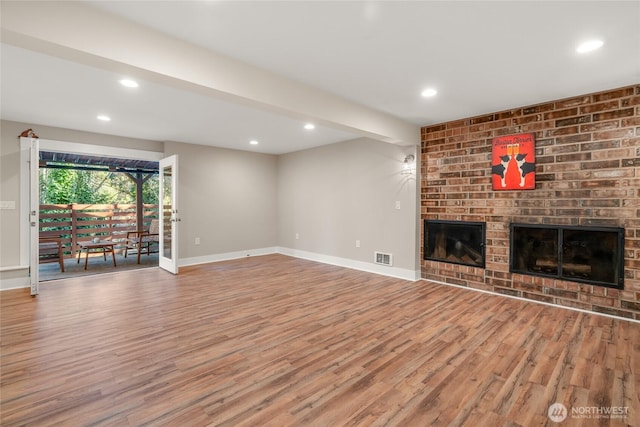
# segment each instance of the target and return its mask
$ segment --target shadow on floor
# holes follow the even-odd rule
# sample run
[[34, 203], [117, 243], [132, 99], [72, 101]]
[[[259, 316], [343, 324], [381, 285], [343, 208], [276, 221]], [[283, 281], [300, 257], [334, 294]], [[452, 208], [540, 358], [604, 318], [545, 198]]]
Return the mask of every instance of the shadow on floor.
[[114, 267], [112, 257], [108, 253], [105, 261], [103, 254], [90, 254], [88, 261], [87, 270], [84, 270], [84, 253], [78, 264], [77, 258], [73, 258], [65, 259], [65, 271], [63, 274], [60, 270], [59, 264], [53, 263], [43, 264], [39, 265], [39, 274], [41, 282], [45, 281], [99, 274], [138, 269], [140, 268], [157, 267], [159, 262], [158, 253], [145, 254], [141, 256], [140, 264], [137, 264], [137, 257], [135, 253], [130, 253], [126, 259], [122, 254], [116, 253], [116, 267]]

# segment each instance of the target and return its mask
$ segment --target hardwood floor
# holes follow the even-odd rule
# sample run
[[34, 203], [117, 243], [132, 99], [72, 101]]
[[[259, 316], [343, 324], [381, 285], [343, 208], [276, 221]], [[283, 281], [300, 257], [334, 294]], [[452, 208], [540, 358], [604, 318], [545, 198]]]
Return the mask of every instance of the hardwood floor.
[[[276, 255], [270, 255], [184, 268], [177, 277], [156, 268], [43, 283], [40, 296], [31, 299], [27, 289], [1, 292], [1, 388], [0, 425], [69, 426], [93, 425], [248, 426], [609, 426], [640, 425], [640, 324], [420, 281], [412, 282]], [[550, 405], [556, 402], [566, 405], [569, 417], [557, 425], [546, 416]], [[615, 417], [594, 414], [595, 409], [619, 412]]]

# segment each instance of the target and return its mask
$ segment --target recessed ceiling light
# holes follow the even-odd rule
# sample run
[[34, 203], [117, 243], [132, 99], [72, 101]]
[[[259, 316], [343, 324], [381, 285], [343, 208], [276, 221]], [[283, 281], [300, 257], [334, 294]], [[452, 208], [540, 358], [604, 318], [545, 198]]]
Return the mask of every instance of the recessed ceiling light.
[[256, 140], [251, 140], [250, 143], [252, 145], [257, 145], [260, 143]]
[[432, 97], [436, 95], [437, 94], [437, 90], [433, 88], [427, 88], [421, 92], [421, 96], [426, 97]]
[[136, 88], [140, 85], [135, 81], [130, 79], [122, 79], [118, 82], [120, 82], [120, 84], [126, 87], [132, 88]]
[[111, 119], [109, 116], [105, 115], [98, 115], [97, 118], [99, 120], [107, 122], [112, 120]]
[[315, 129], [315, 125], [310, 123], [308, 123], [304, 125], [304, 129], [308, 130], [312, 130]]
[[581, 44], [577, 47], [576, 52], [581, 53], [585, 53], [593, 51], [603, 46], [604, 42], [601, 40], [591, 40]]

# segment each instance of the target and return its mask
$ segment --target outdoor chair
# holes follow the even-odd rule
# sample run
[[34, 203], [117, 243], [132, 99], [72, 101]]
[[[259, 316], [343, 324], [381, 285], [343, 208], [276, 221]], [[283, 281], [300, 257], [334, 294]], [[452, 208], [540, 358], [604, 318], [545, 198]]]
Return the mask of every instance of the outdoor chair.
[[65, 272], [64, 266], [64, 262], [62, 242], [61, 238], [57, 237], [52, 237], [48, 238], [39, 238], [39, 264], [57, 262], [60, 266], [61, 272]]
[[124, 254], [126, 259], [129, 250], [137, 250], [137, 263], [140, 264], [140, 254], [145, 253], [148, 255], [156, 251], [156, 247], [159, 246], [159, 219], [152, 219], [149, 227], [147, 230], [127, 231], [126, 244]]

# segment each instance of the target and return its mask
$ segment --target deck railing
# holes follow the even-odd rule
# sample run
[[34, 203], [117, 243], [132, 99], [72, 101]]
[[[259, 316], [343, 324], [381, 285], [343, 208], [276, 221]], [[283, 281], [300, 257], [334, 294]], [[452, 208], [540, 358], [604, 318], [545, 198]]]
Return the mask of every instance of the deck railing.
[[122, 248], [128, 232], [148, 228], [152, 219], [158, 218], [159, 213], [158, 205], [150, 204], [143, 204], [143, 223], [140, 228], [136, 223], [137, 213], [135, 204], [72, 204], [52, 204], [40, 205], [40, 237], [58, 237], [62, 238], [64, 257], [69, 258], [74, 258], [79, 242], [90, 240], [97, 237], [104, 240], [110, 240], [119, 244], [115, 248]]

